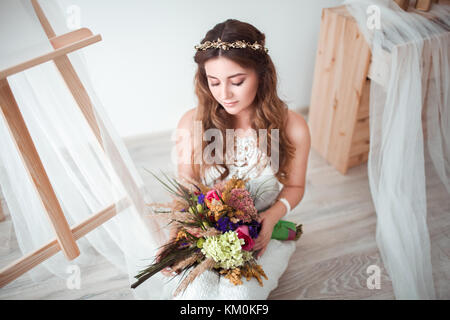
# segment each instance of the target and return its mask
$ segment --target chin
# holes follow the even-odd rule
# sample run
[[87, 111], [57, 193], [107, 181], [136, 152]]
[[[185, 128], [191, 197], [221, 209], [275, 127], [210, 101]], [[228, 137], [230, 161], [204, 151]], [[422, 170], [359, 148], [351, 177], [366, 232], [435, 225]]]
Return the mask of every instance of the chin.
[[240, 110], [226, 109], [228, 108], [224, 107], [225, 111], [229, 114], [231, 115], [235, 115], [239, 113]]
[[228, 114], [235, 115], [239, 113], [241, 110], [242, 112], [242, 108], [236, 106], [230, 107], [223, 106], [223, 107]]

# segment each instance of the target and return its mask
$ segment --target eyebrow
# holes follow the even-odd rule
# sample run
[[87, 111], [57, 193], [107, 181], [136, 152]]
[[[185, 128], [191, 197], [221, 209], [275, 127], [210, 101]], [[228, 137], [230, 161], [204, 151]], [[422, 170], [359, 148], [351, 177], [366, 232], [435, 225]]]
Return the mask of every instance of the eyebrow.
[[[239, 73], [235, 74], [231, 76], [228, 77], [228, 79], [241, 75], [247, 75], [244, 73]], [[207, 77], [217, 79], [217, 78], [210, 75], [207, 75]]]

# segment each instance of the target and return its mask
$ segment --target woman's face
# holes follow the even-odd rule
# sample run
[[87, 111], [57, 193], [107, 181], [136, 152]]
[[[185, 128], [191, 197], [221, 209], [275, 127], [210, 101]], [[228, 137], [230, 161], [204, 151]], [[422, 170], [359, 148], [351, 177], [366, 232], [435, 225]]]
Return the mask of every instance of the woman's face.
[[[205, 64], [205, 69], [210, 90], [212, 94], [219, 104], [222, 105], [227, 112], [232, 115], [237, 115], [244, 111], [249, 111], [248, 108], [253, 108], [252, 104], [256, 95], [258, 87], [258, 77], [256, 73], [253, 69], [244, 69], [236, 63], [231, 60], [224, 57], [216, 57], [218, 58], [209, 59]], [[226, 105], [230, 102], [238, 102], [232, 105]]]

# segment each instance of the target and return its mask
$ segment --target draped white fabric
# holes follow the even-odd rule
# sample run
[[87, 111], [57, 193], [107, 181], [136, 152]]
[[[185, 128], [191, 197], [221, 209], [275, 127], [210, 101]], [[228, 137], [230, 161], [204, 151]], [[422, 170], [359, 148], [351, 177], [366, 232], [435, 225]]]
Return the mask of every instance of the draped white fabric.
[[[370, 188], [377, 215], [376, 239], [385, 266], [392, 281], [396, 299], [431, 299], [448, 297], [450, 286], [448, 281], [435, 282], [433, 276], [443, 279], [449, 279], [449, 262], [441, 258], [448, 248], [448, 238], [445, 234], [449, 227], [450, 195], [450, 111], [449, 99], [450, 85], [449, 51], [450, 41], [450, 6], [433, 4], [427, 19], [411, 8], [406, 12], [400, 9], [393, 1], [372, 0], [345, 1], [348, 10], [356, 20], [371, 48], [374, 60], [381, 51], [390, 56], [387, 81], [385, 85], [372, 81], [370, 96], [370, 149], [368, 167]], [[380, 29], [372, 22], [368, 22], [369, 16], [374, 14], [375, 10], [379, 13]]]
[[[73, 227], [114, 203], [118, 214], [77, 241], [81, 255], [69, 262], [61, 251], [28, 272], [34, 281], [41, 281], [54, 274], [64, 279], [68, 277], [68, 265], [78, 265], [83, 275], [83, 268], [95, 264], [99, 253], [129, 277], [130, 284], [136, 280], [132, 277], [150, 262], [166, 234], [160, 227], [157, 221], [150, 220], [145, 202], [152, 202], [136, 169], [122, 141], [117, 135], [93, 89], [81, 53], [77, 52], [68, 55], [90, 97], [101, 134], [101, 144], [96, 138], [53, 62], [48, 62], [7, 78], [69, 225]], [[0, 115], [0, 186], [9, 209], [19, 247], [24, 255], [35, 251], [55, 238], [55, 234], [36, 190], [6, 124], [4, 117]], [[2, 45], [0, 55], [0, 70], [53, 50], [35, 14], [30, 1], [2, 0], [0, 4], [0, 41]], [[160, 275], [156, 275], [133, 291], [136, 298], [157, 299], [170, 297], [170, 292], [163, 291], [165, 279]], [[57, 35], [69, 32], [65, 25], [64, 13], [56, 1], [39, 1]]]

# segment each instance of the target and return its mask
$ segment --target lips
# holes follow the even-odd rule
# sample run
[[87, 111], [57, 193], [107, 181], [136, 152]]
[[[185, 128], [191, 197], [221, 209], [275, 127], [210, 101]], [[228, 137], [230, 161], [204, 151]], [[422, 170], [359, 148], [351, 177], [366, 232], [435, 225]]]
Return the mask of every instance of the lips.
[[235, 101], [235, 102], [228, 103], [224, 102], [223, 104], [226, 106], [231, 106], [237, 103], [239, 101]]

